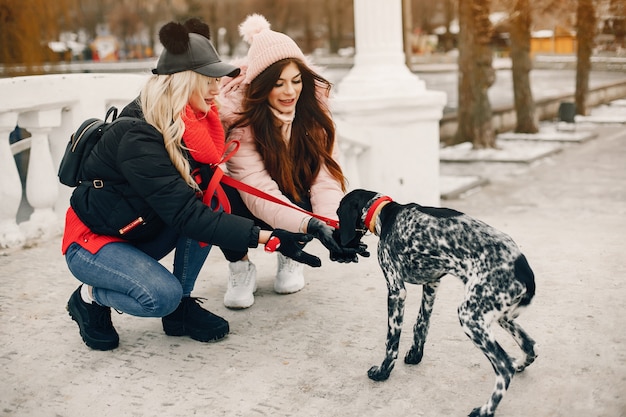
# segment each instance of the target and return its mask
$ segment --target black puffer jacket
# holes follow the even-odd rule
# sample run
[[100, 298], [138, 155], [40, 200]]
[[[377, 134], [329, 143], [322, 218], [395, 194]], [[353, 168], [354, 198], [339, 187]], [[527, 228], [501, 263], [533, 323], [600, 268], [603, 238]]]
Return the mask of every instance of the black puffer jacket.
[[[197, 197], [195, 191], [187, 185], [171, 162], [164, 145], [162, 135], [152, 126], [140, 119], [119, 121], [106, 131], [85, 161], [83, 173], [86, 178], [102, 180], [104, 185], [101, 189], [90, 185], [77, 186], [72, 195], [70, 202], [79, 218], [95, 233], [117, 235], [117, 231], [140, 217], [144, 222], [123, 236], [129, 239], [149, 240], [167, 224], [179, 231], [182, 235], [228, 249], [245, 251], [247, 247], [257, 247], [259, 228], [254, 226], [253, 220], [224, 213], [215, 213]], [[141, 115], [125, 109], [121, 115]]]

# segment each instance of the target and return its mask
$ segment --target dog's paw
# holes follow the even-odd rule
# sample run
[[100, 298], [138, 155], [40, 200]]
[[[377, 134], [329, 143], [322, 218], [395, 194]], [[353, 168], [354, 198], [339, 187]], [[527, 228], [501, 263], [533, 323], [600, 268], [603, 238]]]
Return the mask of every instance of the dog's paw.
[[376, 381], [382, 381], [388, 379], [390, 372], [386, 372], [381, 370], [379, 366], [372, 366], [368, 371], [368, 377], [373, 380]]
[[524, 371], [527, 367], [533, 363], [536, 358], [536, 354], [531, 354], [533, 355], [528, 355], [522, 363], [522, 361], [518, 359], [513, 361], [513, 366], [515, 370], [516, 373], [520, 373]]
[[469, 413], [468, 417], [494, 417], [494, 415], [493, 413], [489, 414], [482, 414], [481, 411], [482, 408], [478, 407], [476, 408], [474, 408], [470, 414]]
[[415, 365], [420, 363], [423, 357], [423, 352], [415, 349], [410, 349], [405, 356], [404, 361], [407, 364]]

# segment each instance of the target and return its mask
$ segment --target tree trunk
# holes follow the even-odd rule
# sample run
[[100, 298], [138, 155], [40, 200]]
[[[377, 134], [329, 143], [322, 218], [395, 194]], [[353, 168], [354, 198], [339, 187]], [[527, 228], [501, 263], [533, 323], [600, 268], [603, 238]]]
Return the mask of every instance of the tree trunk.
[[324, 7], [326, 12], [327, 26], [328, 39], [329, 51], [332, 54], [336, 54], [339, 48], [338, 36], [337, 29], [338, 29], [337, 20], [336, 9], [337, 5], [335, 1], [325, 0]]
[[586, 102], [589, 89], [589, 79], [591, 68], [591, 56], [596, 29], [596, 20], [593, 0], [578, 0], [576, 24], [578, 46], [577, 53], [575, 100], [576, 110], [577, 114], [583, 115], [587, 115], [587, 107]]
[[457, 132], [453, 140], [456, 144], [470, 141], [475, 149], [495, 147], [495, 134], [492, 124], [492, 110], [488, 95], [488, 90], [495, 80], [495, 73], [492, 66], [492, 51], [490, 43], [491, 33], [491, 25], [489, 18], [490, 0], [477, 0], [471, 1], [459, 0], [459, 21], [460, 25], [459, 42], [459, 57], [458, 62], [459, 70], [457, 118], [458, 124]]
[[512, 13], [510, 26], [512, 71], [514, 100], [517, 121], [516, 124], [515, 132], [520, 133], [535, 133], [538, 131], [537, 122], [535, 116], [535, 104], [532, 93], [530, 81], [530, 72], [532, 68], [532, 64], [530, 56], [530, 35], [531, 19], [530, 0], [517, 0]]

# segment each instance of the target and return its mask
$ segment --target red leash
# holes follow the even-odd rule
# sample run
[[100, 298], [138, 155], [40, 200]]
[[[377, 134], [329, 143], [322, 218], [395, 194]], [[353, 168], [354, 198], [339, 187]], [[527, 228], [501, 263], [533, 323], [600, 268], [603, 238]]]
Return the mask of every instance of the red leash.
[[240, 145], [239, 141], [234, 140], [230, 143], [235, 145], [234, 149], [227, 154], [219, 163], [214, 165], [214, 173], [204, 194], [203, 201], [210, 206], [210, 201], [213, 196], [217, 197], [218, 201], [223, 208], [225, 212], [230, 213], [231, 209], [228, 199], [220, 183], [228, 185], [239, 190], [256, 196], [272, 202], [278, 204], [294, 209], [323, 221], [326, 224], [336, 229], [339, 229], [339, 221], [310, 212], [292, 204], [288, 203], [258, 189], [228, 176], [224, 175], [223, 170], [218, 166], [229, 160], [237, 151]]
[[222, 183], [229, 185], [237, 189], [264, 199], [284, 206], [289, 207], [309, 215], [318, 219], [330, 226], [337, 229], [339, 228], [339, 221], [332, 219], [310, 212], [299, 207], [288, 203], [262, 191], [230, 177], [223, 175], [222, 178]]

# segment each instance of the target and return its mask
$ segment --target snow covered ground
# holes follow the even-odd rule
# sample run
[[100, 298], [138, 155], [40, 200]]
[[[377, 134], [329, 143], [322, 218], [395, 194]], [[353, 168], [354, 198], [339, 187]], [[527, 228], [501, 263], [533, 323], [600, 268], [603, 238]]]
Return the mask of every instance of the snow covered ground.
[[572, 124], [561, 122], [545, 122], [540, 125], [540, 131], [535, 134], [522, 134], [510, 132], [497, 135], [497, 149], [472, 149], [471, 142], [440, 148], [440, 193], [443, 200], [458, 198], [470, 192], [475, 192], [492, 178], [504, 175], [515, 175], [561, 151], [564, 146], [582, 143], [597, 137], [597, 127], [609, 124], [626, 124], [626, 100], [616, 100], [607, 105], [595, 107], [588, 116], [576, 116], [576, 123]]

